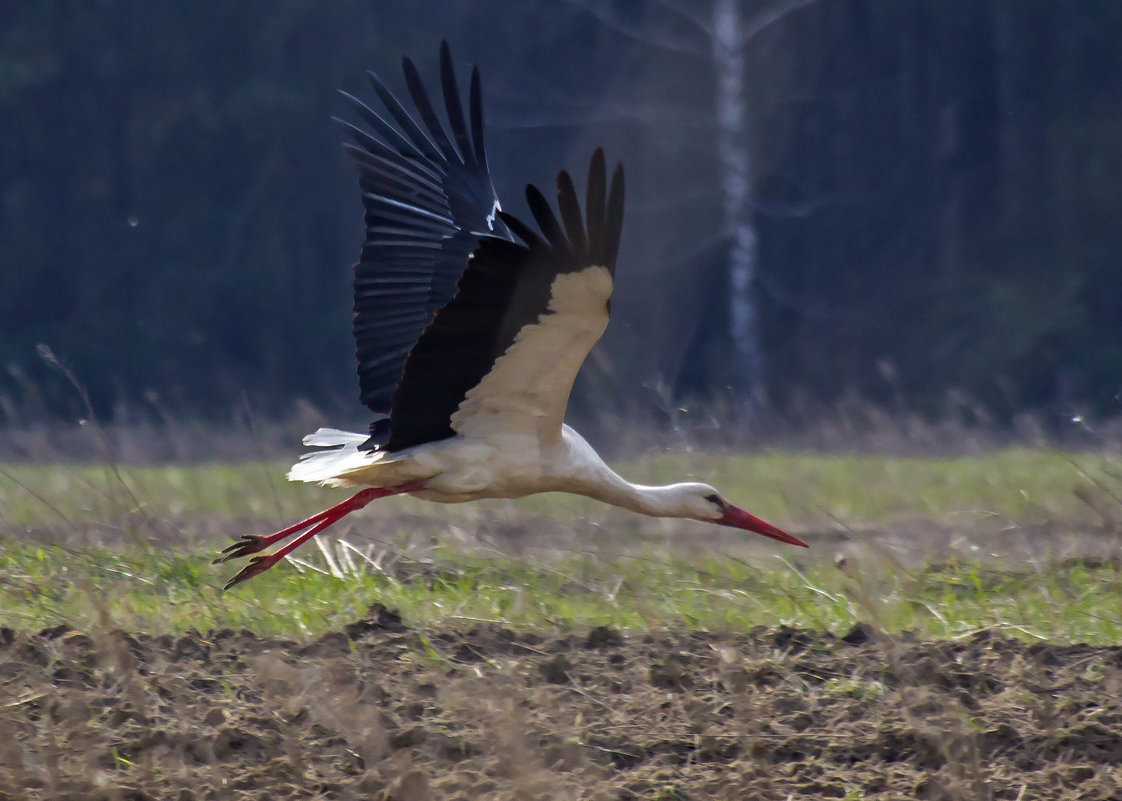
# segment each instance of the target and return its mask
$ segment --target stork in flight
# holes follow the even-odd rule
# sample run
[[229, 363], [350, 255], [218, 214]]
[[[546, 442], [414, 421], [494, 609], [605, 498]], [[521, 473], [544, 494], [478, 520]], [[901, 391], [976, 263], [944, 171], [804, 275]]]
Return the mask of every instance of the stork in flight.
[[[500, 209], [486, 160], [479, 72], [473, 68], [466, 122], [447, 44], [440, 47], [440, 78], [448, 129], [439, 120], [412, 61], [403, 58], [404, 77], [417, 115], [414, 119], [377, 76], [370, 75], [377, 95], [397, 127], [355, 97], [342, 93], [372, 132], [336, 119], [353, 141], [343, 145], [356, 162], [363, 201], [366, 238], [354, 274], [353, 320], [361, 401], [376, 415], [368, 434], [321, 428], [302, 441], [321, 450], [303, 456], [287, 475], [290, 480], [366, 488], [341, 503], [268, 536], [245, 535], [215, 562], [256, 554], [226, 585], [226, 589], [264, 572], [317, 533], [375, 499], [400, 494], [446, 503], [559, 491], [583, 495], [647, 515], [692, 519], [745, 529], [782, 542], [805, 547], [805, 542], [726, 502], [712, 486], [695, 482], [650, 487], [630, 483], [614, 473], [578, 433], [562, 422], [577, 371], [607, 326], [623, 213], [624, 180], [621, 164], [607, 181], [603, 151], [594, 151], [589, 169], [583, 218], [573, 181], [564, 170], [556, 176], [558, 219], [539, 189], [527, 185], [526, 200], [541, 234]], [[290, 537], [295, 539], [270, 554], [258, 553]]]

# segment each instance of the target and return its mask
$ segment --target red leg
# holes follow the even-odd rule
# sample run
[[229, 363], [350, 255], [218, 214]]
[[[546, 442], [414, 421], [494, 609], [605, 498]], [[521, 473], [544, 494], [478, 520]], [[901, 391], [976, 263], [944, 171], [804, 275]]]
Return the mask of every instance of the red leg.
[[417, 491], [425, 486], [425, 481], [407, 483], [393, 488], [373, 488], [365, 489], [343, 502], [268, 536], [254, 535], [245, 535], [237, 542], [223, 550], [223, 555], [213, 561], [217, 563], [259, 552], [273, 544], [298, 533], [303, 532], [291, 542], [272, 554], [265, 554], [255, 557], [225, 585], [224, 590], [267, 570], [306, 541], [330, 526], [349, 513], [362, 508], [377, 498]]
[[317, 524], [327, 520], [329, 525], [352, 511], [362, 508], [374, 499], [394, 494], [394, 490], [380, 489], [365, 489], [345, 501], [270, 535], [243, 535], [240, 540], [222, 551], [223, 555], [212, 561], [216, 564], [262, 551], [274, 544]]

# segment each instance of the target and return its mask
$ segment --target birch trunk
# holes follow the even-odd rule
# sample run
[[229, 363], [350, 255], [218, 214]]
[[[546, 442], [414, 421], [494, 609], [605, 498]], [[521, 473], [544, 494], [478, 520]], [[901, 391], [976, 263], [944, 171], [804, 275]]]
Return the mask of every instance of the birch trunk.
[[741, 5], [739, 0], [714, 0], [713, 17], [712, 56], [717, 78], [716, 105], [716, 150], [722, 173], [722, 235], [729, 242], [728, 263], [728, 300], [729, 338], [732, 354], [729, 375], [735, 407], [740, 415], [747, 418], [753, 406], [752, 398], [763, 374], [762, 354], [756, 336], [757, 314], [752, 293], [757, 263], [756, 234], [751, 211], [751, 164], [747, 126], [748, 112], [744, 81], [746, 55]]

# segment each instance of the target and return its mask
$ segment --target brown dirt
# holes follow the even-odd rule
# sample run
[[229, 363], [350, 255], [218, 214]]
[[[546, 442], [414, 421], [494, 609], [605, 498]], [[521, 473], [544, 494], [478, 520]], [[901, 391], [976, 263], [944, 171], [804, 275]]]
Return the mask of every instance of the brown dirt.
[[1122, 799], [1122, 670], [1122, 648], [1024, 643], [988, 632], [952, 642], [922, 642], [857, 628], [844, 637], [784, 628], [732, 634], [658, 632], [629, 636], [603, 627], [574, 635], [486, 626], [457, 630], [407, 630], [391, 611], [375, 608], [366, 620], [308, 642], [264, 638], [244, 630], [175, 637], [110, 633], [94, 636], [60, 627], [28, 634], [0, 627], [0, 799], [395, 799], [789, 799]]

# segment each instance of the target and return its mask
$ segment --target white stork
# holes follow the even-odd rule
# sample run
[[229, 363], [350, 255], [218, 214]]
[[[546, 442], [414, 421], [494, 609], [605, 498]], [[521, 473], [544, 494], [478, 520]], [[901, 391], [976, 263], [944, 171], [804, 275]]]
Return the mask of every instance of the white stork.
[[559, 221], [538, 188], [526, 186], [527, 202], [542, 235], [500, 209], [485, 156], [479, 69], [472, 71], [469, 100], [470, 129], [466, 123], [447, 43], [440, 48], [441, 87], [451, 138], [438, 118], [412, 62], [403, 58], [404, 74], [420, 125], [376, 76], [370, 75], [375, 91], [398, 128], [353, 96], [343, 94], [374, 134], [336, 119], [354, 142], [343, 145], [358, 164], [366, 237], [354, 274], [354, 329], [361, 401], [376, 415], [368, 434], [321, 428], [302, 441], [321, 450], [305, 455], [288, 473], [289, 480], [367, 487], [341, 503], [269, 536], [247, 535], [223, 551], [217, 562], [257, 553], [289, 537], [300, 535], [273, 553], [257, 555], [226, 584], [227, 589], [262, 572], [344, 516], [378, 498], [400, 494], [446, 503], [559, 491], [579, 494], [648, 515], [692, 519], [732, 526], [804, 548], [805, 542], [726, 502], [712, 486], [695, 482], [650, 487], [630, 483], [614, 473], [578, 433], [563, 423], [570, 390], [580, 366], [606, 327], [622, 223], [624, 186], [622, 167], [617, 164], [608, 185], [602, 150], [594, 151], [588, 175], [584, 219], [570, 175], [563, 171], [557, 175]]

